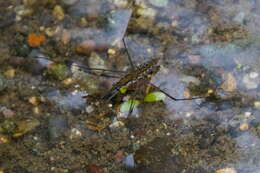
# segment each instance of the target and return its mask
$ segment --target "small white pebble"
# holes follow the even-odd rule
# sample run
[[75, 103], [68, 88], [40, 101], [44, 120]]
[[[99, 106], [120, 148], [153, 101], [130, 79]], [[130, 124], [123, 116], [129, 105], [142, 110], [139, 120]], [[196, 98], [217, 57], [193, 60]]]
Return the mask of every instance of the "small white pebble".
[[152, 49], [151, 48], [147, 48], [147, 52], [150, 53], [152, 53]]
[[113, 49], [108, 49], [108, 54], [113, 55], [117, 54], [115, 53], [117, 52]]
[[119, 128], [124, 126], [124, 123], [121, 121], [116, 121], [109, 125], [110, 128]]
[[16, 22], [21, 21], [22, 17], [21, 19], [21, 16], [16, 16], [15, 19]]
[[133, 139], [136, 137], [133, 135], [131, 135], [130, 138]]
[[169, 132], [165, 134], [168, 136], [170, 136], [172, 134]]
[[187, 112], [185, 116], [187, 117], [191, 117], [192, 113], [188, 112]]
[[89, 113], [90, 113], [94, 110], [93, 106], [87, 106], [86, 108], [86, 112]]
[[258, 77], [260, 75], [256, 72], [251, 72], [250, 74], [249, 72], [249, 77], [252, 79], [254, 79]]
[[78, 93], [78, 90], [75, 90], [70, 94], [75, 95]]
[[253, 114], [250, 112], [245, 112], [245, 117], [247, 118], [251, 116]]
[[40, 26], [39, 30], [40, 28], [40, 31], [44, 31], [45, 29], [45, 27], [44, 26]]
[[108, 104], [108, 107], [112, 108], [110, 107], [114, 106], [112, 104]]
[[72, 128], [71, 131], [75, 136], [82, 136], [82, 135], [81, 131], [75, 128]]

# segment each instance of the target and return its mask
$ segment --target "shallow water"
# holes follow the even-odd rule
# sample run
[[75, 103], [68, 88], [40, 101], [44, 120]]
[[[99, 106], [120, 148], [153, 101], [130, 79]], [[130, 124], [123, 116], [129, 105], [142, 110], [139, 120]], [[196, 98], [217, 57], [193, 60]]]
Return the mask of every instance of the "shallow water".
[[[78, 172], [100, 173], [105, 172], [136, 172], [169, 173], [176, 172], [257, 173], [260, 169], [260, 119], [259, 115], [260, 105], [259, 95], [260, 37], [259, 33], [260, 1], [216, 1], [142, 0], [129, 1], [123, 0], [102, 1], [86, 0], [40, 1], [30, 0], [18, 1], [0, 2], [0, 53], [0, 172]], [[125, 94], [119, 93], [111, 100], [105, 100], [101, 97], [108, 93], [110, 88], [122, 77], [133, 70], [127, 54], [128, 52], [134, 65], [138, 67], [152, 58], [159, 58], [160, 72], [152, 75], [152, 80], [139, 80], [133, 91], [128, 90]], [[176, 98], [204, 97], [200, 99], [181, 101], [174, 101], [167, 97], [163, 101], [148, 103], [142, 101], [149, 87], [154, 91], [149, 82]], [[133, 98], [142, 102], [130, 113], [119, 113], [120, 105], [129, 98]], [[32, 34], [39, 34], [33, 40], [29, 39]], [[38, 41], [40, 35], [44, 37], [42, 42]], [[111, 70], [115, 71], [96, 70], [97, 68]], [[122, 40], [125, 40], [127, 51]]]

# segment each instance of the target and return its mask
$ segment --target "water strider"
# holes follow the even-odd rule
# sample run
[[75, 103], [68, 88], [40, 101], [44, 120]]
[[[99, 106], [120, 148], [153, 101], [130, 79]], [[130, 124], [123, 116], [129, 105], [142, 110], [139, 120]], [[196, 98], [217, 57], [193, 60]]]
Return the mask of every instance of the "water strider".
[[158, 90], [170, 98], [175, 101], [187, 100], [198, 99], [203, 97], [187, 98], [180, 98], [182, 99], [175, 98], [166, 92], [162, 90], [158, 87], [150, 83], [151, 77], [157, 73], [160, 69], [159, 59], [152, 59], [145, 63], [137, 67], [133, 63], [129, 53], [124, 38], [123, 41], [126, 51], [128, 59], [131, 65], [132, 71], [128, 73], [124, 76], [116, 83], [113, 86], [108, 92], [108, 93], [101, 98], [109, 100], [111, 99], [117, 94], [119, 93], [121, 88], [129, 88], [139, 82], [144, 81], [146, 82], [154, 88]]
[[[186, 100], [198, 99], [203, 97], [187, 98], [177, 99], [172, 96], [158, 87], [150, 83], [152, 76], [156, 74], [160, 69], [159, 59], [152, 59], [145, 63], [137, 67], [134, 66], [128, 52], [127, 51], [128, 56], [130, 62], [133, 70], [129, 72], [119, 79], [119, 81], [115, 83], [109, 91], [105, 94], [99, 98], [95, 98], [95, 96], [88, 96], [87, 102], [93, 106], [93, 112], [91, 112], [86, 121], [87, 127], [92, 130], [99, 131], [109, 126], [112, 122], [112, 117], [116, 116], [116, 112], [115, 108], [111, 109], [113, 105], [110, 104], [112, 99], [123, 91], [120, 89], [133, 90], [135, 94], [140, 88], [145, 87], [146, 91], [146, 94], [149, 93], [150, 88], [153, 88], [154, 90], [158, 90], [170, 98], [175, 101]], [[133, 107], [133, 105], [130, 106], [129, 114], [131, 114]]]

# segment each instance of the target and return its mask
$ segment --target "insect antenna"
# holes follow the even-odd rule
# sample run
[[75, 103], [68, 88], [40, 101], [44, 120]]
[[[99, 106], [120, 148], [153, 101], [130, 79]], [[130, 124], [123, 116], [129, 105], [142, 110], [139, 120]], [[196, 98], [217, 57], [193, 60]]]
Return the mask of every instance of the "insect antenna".
[[166, 96], [175, 101], [179, 101], [190, 100], [201, 99], [206, 97], [199, 97], [185, 98], [176, 98], [172, 96], [163, 90], [153, 84], [151, 85], [156, 88], [158, 90], [166, 95]]
[[133, 70], [137, 69], [136, 68], [135, 64], [133, 62], [131, 56], [130, 58], [130, 54], [128, 50], [127, 46], [125, 42], [125, 38], [123, 38], [123, 42], [127, 55], [129, 61], [132, 69]]
[[[122, 71], [112, 70], [97, 68], [91, 68], [84, 65], [79, 64], [71, 61], [70, 60], [66, 60], [68, 61], [64, 62], [72, 67], [74, 66], [79, 68], [77, 69], [80, 70], [90, 74], [95, 75], [106, 77], [115, 78], [119, 78], [122, 76], [118, 75], [114, 75], [117, 73], [125, 74], [127, 72]], [[101, 71], [106, 73], [97, 74], [93, 71]], [[113, 74], [108, 74], [111, 73]]]

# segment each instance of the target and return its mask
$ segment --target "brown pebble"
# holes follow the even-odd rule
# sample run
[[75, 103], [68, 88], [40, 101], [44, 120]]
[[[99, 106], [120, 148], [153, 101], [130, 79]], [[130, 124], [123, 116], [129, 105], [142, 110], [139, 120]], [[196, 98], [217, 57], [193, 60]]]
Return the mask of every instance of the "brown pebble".
[[40, 114], [40, 110], [38, 106], [37, 106], [33, 108], [33, 112], [36, 114]]
[[94, 165], [89, 165], [88, 168], [89, 173], [103, 173], [103, 171], [101, 169]]
[[105, 50], [109, 47], [108, 46], [105, 42], [103, 43], [99, 43], [98, 45], [95, 41], [91, 40], [86, 40], [88, 41], [85, 41], [81, 43], [76, 46], [76, 52], [79, 53], [88, 54], [92, 51], [96, 50], [100, 51]]
[[6, 136], [2, 134], [0, 134], [0, 144], [5, 144], [9, 142], [9, 138]]
[[92, 40], [87, 40], [89, 41], [85, 41], [81, 43], [78, 45], [77, 44], [76, 51], [79, 53], [89, 53], [94, 50], [95, 46], [95, 42]]
[[115, 159], [117, 163], [119, 163], [123, 161], [124, 155], [123, 151], [117, 151], [116, 156], [115, 154]]
[[71, 34], [68, 30], [64, 29], [62, 33], [61, 38], [62, 43], [66, 45], [67, 44], [70, 42], [71, 38]]
[[224, 82], [221, 86], [222, 89], [228, 92], [230, 92], [234, 91], [237, 87], [236, 79], [235, 78], [232, 74], [233, 73], [228, 73], [224, 75]]
[[63, 79], [62, 83], [67, 86], [73, 84], [74, 82], [73, 78], [68, 78], [64, 80]]
[[15, 76], [15, 69], [11, 68], [13, 69], [10, 69], [4, 72], [4, 76], [10, 78], [14, 78]]
[[29, 98], [29, 103], [34, 104], [32, 105], [37, 105], [38, 103], [38, 101], [36, 97], [34, 96]]

